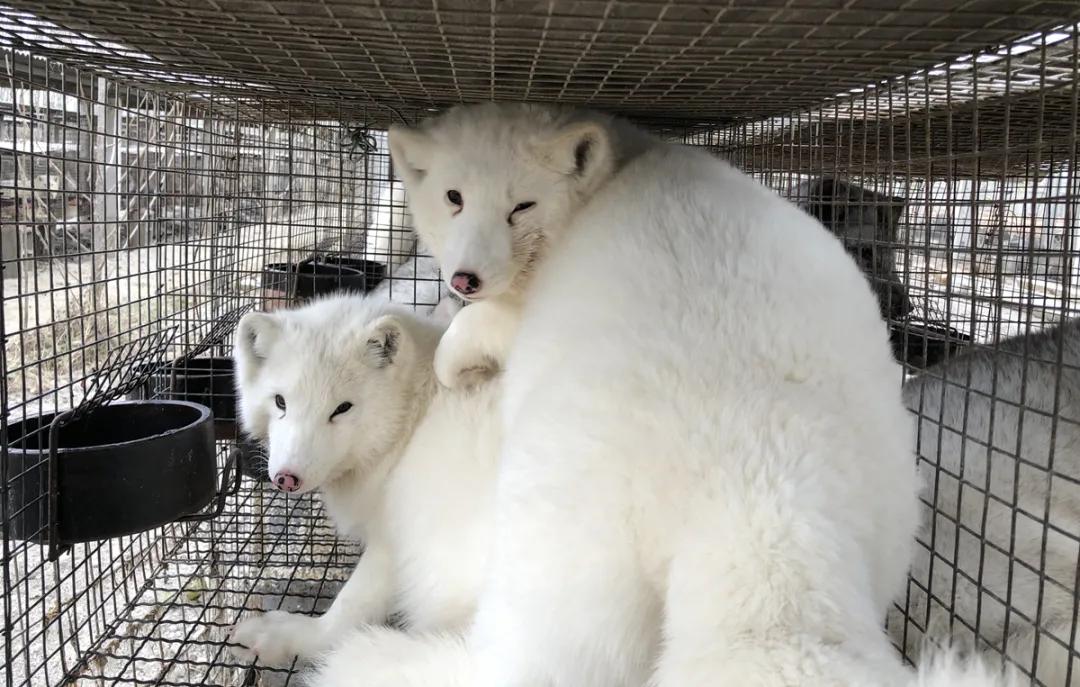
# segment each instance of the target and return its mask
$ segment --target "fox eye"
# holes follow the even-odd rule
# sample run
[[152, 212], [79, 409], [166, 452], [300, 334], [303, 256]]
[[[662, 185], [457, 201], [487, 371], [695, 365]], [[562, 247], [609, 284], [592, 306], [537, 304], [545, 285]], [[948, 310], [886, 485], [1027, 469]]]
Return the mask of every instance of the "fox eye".
[[534, 207], [537, 204], [531, 200], [526, 202], [518, 203], [514, 208], [508, 217], [508, 222], [513, 224], [514, 217], [519, 213], [525, 212]]
[[463, 200], [462, 196], [460, 192], [456, 190], [449, 190], [446, 194], [446, 198], [448, 202], [457, 207], [460, 208], [463, 206]]
[[279, 395], [275, 395], [274, 399], [276, 407], [284, 412], [286, 409], [286, 404], [285, 400], [282, 395], [278, 394]]
[[354, 405], [350, 402], [343, 402], [337, 406], [330, 416], [330, 420], [349, 411]]

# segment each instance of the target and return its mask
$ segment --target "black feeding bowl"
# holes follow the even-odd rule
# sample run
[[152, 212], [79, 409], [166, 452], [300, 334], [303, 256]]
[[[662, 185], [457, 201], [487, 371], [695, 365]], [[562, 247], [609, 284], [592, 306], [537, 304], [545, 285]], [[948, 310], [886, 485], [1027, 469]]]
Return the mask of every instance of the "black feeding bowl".
[[925, 369], [954, 356], [972, 343], [972, 337], [949, 327], [934, 324], [910, 323], [891, 323], [890, 328], [890, 337], [894, 354], [899, 361], [918, 369]]
[[342, 291], [367, 292], [383, 280], [385, 268], [369, 261], [336, 258], [337, 262], [320, 262], [309, 260], [297, 264], [285, 263], [274, 263], [264, 266], [262, 274], [262, 285], [264, 292], [271, 298], [301, 301], [321, 295]]
[[[202, 511], [215, 497], [217, 472], [211, 412], [204, 406], [180, 401], [142, 401], [109, 403], [59, 429], [57, 445], [56, 528], [58, 545], [99, 540], [142, 532]], [[8, 429], [8, 518], [11, 538], [49, 544], [49, 427], [56, 414], [47, 414], [11, 424]]]
[[234, 435], [237, 415], [236, 408], [235, 369], [234, 359], [227, 357], [185, 359], [165, 365], [144, 368], [140, 373], [147, 376], [147, 381], [131, 392], [129, 399], [147, 399], [160, 398], [198, 403], [212, 409], [218, 439], [229, 439]]
[[386, 277], [386, 265], [378, 261], [356, 258], [338, 254], [328, 254], [322, 258], [320, 262], [327, 265], [338, 265], [356, 270], [364, 274], [366, 278], [364, 291], [369, 291], [380, 283]]

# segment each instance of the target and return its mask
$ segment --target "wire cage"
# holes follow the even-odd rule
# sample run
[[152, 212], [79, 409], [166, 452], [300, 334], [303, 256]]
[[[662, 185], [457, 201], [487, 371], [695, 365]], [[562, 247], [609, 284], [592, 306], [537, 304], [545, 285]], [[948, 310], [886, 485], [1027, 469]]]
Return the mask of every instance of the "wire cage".
[[[925, 472], [924, 520], [909, 586], [887, 621], [898, 650], [915, 661], [924, 637], [972, 640], [979, 649], [1000, 653], [1039, 682], [1048, 646], [1075, 655], [1080, 522], [1075, 513], [1080, 455], [1069, 439], [1080, 424], [1080, 345], [1069, 347], [1080, 272], [1077, 125], [1080, 108], [1080, 10], [1070, 3], [984, 0], [951, 3], [775, 0], [726, 3], [592, 0], [580, 2], [166, 2], [7, 0], [0, 8], [0, 153], [3, 376], [3, 652], [5, 684], [296, 685], [296, 672], [238, 662], [225, 645], [226, 632], [246, 609], [325, 610], [360, 554], [360, 544], [337, 538], [317, 497], [287, 498], [259, 481], [259, 451], [238, 435], [228, 357], [231, 330], [245, 310], [287, 307], [351, 275], [364, 289], [419, 308], [434, 306], [442, 294], [437, 266], [413, 238], [402, 189], [389, 164], [384, 130], [395, 121], [411, 122], [454, 102], [496, 99], [585, 104], [628, 115], [670, 139], [712, 150], [816, 216], [843, 241], [874, 287], [904, 371], [905, 397], [919, 421], [918, 460]], [[75, 545], [56, 557], [42, 544], [12, 536], [25, 512], [49, 511], [48, 493], [29, 494], [8, 460], [19, 444], [12, 429], [27, 419], [82, 406], [114, 371], [110, 353], [167, 335], [168, 344], [125, 369], [128, 398], [193, 398], [214, 409], [217, 469], [239, 454], [247, 476], [214, 517]], [[989, 384], [971, 370], [973, 355], [995, 371]], [[1010, 444], [996, 439], [1011, 426], [1027, 433]], [[971, 420], [982, 407], [991, 407], [988, 423]]]

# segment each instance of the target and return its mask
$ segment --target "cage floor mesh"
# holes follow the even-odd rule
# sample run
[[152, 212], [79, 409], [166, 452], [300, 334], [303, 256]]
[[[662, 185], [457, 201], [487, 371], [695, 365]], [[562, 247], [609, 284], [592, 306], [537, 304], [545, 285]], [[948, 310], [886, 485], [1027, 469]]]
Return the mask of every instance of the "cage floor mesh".
[[[227, 647], [228, 631], [244, 612], [280, 609], [294, 612], [323, 613], [361, 555], [358, 545], [337, 538], [316, 497], [289, 497], [246, 478], [240, 492], [230, 500], [218, 519], [97, 545], [83, 545], [54, 564], [42, 564], [38, 558], [44, 550], [32, 545], [12, 555], [26, 567], [36, 574], [19, 589], [15, 609], [24, 612], [14, 625], [7, 645], [12, 654], [10, 684], [57, 685], [64, 680], [85, 685], [262, 685], [278, 687], [295, 683], [295, 669], [252, 665], [235, 659]], [[119, 569], [110, 555], [124, 561]]]

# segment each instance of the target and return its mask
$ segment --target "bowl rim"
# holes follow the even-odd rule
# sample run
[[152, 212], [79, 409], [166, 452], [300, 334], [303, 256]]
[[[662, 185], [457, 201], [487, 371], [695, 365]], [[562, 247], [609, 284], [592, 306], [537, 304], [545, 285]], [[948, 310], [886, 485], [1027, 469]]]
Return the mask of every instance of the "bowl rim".
[[[185, 425], [167, 430], [163, 432], [121, 442], [115, 442], [68, 448], [56, 448], [57, 455], [77, 454], [87, 452], [95, 452], [110, 447], [126, 446], [169, 437], [211, 420], [213, 411], [204, 405], [187, 401], [159, 399], [161, 400], [129, 400], [117, 401], [105, 404], [106, 407], [145, 405], [184, 406], [198, 411], [198, 417]], [[27, 420], [48, 418], [50, 423], [59, 414], [66, 411], [53, 412], [25, 418], [17, 422], [8, 424], [8, 432], [7, 451], [9, 455], [18, 455], [22, 456], [35, 455], [47, 456], [50, 449], [24, 449], [14, 445], [23, 435], [11, 440], [11, 427], [25, 424]], [[47, 432], [48, 425], [44, 425]]]
[[[365, 272], [357, 268], [346, 265], [323, 262], [302, 261], [294, 263], [266, 263], [263, 268], [263, 273], [297, 275], [301, 277], [327, 277], [352, 273], [358, 276], [368, 276]], [[306, 267], [325, 267], [332, 271], [320, 273], [314, 270], [309, 273], [302, 273], [301, 270]]]
[[[179, 376], [191, 377], [196, 376], [214, 376], [223, 378], [235, 375], [235, 358], [231, 356], [209, 356], [207, 357], [197, 357], [181, 361], [176, 360], [156, 365], [150, 373], [151, 376], [170, 376], [174, 369]], [[214, 361], [208, 366], [197, 365], [197, 362]], [[223, 363], [219, 369], [214, 369], [214, 364]], [[175, 366], [179, 362], [183, 364], [179, 367]]]

